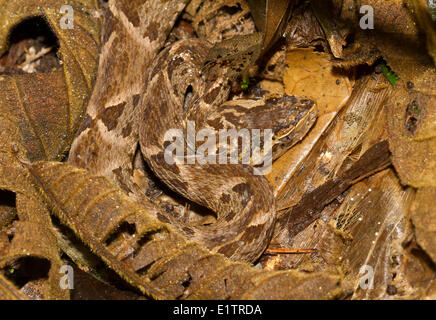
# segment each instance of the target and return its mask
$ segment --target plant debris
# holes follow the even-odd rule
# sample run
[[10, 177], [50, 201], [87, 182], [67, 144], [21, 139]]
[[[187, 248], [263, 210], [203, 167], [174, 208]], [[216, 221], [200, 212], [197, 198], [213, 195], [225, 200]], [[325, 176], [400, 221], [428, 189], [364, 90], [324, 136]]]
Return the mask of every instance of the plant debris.
[[[436, 23], [434, 2], [421, 0], [328, 0], [324, 1], [180, 0], [112, 0], [106, 1], [78, 0], [0, 0], [0, 299], [120, 299], [436, 299], [436, 100]], [[229, 86], [229, 105], [236, 106], [242, 101], [275, 101], [296, 96], [313, 103], [313, 116], [304, 136], [275, 161], [266, 177], [274, 194], [277, 217], [268, 247], [254, 263], [231, 260], [186, 237], [170, 223], [178, 219], [187, 225], [205, 227], [218, 222], [213, 211], [189, 200], [162, 183], [142, 157], [135, 123], [150, 64], [163, 49], [183, 39], [207, 39], [212, 45], [203, 68], [238, 60], [240, 68], [222, 81]], [[66, 13], [59, 9], [66, 4], [74, 11], [74, 28], [60, 27]], [[120, 140], [112, 130], [119, 120], [129, 123]], [[85, 140], [79, 133], [105, 127], [107, 135], [102, 138], [97, 130]], [[198, 93], [186, 90], [185, 104]], [[69, 271], [76, 275], [73, 288], [68, 277]], [[88, 116], [102, 113], [104, 121]], [[120, 94], [127, 98], [128, 104], [119, 102]], [[105, 149], [95, 144], [105, 139]], [[373, 276], [365, 283], [364, 272]], [[228, 206], [238, 207], [228, 199]]]

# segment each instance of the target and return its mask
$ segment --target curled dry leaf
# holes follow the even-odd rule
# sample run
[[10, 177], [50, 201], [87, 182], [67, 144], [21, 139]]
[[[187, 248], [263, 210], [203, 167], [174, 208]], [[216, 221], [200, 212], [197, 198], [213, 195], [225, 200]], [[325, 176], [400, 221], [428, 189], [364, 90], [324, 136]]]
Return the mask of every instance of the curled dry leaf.
[[[91, 176], [85, 171], [68, 165], [54, 162], [38, 162], [28, 166], [34, 180], [46, 202], [57, 216], [80, 236], [107, 264], [127, 281], [138, 288], [144, 293], [156, 298], [209, 299], [245, 298], [260, 299], [309, 298], [316, 299], [333, 298], [340, 294], [340, 276], [336, 274], [301, 273], [296, 271], [268, 272], [258, 270], [246, 263], [232, 262], [220, 254], [213, 254], [198, 243], [188, 242], [168, 225], [159, 221], [151, 216], [148, 211], [132, 202], [122, 191], [117, 188], [105, 177]], [[120, 243], [117, 239], [119, 227], [125, 223], [131, 226], [132, 232]]]
[[[15, 116], [18, 121], [18, 127], [23, 138], [23, 145], [28, 151], [27, 155], [30, 160], [59, 159], [69, 146], [78, 127], [95, 80], [98, 62], [100, 20], [95, 17], [96, 9], [95, 1], [62, 1], [58, 0], [40, 1], [14, 0], [12, 1], [0, 1], [0, 56], [9, 48], [8, 38], [15, 27], [22, 22], [31, 19], [41, 24], [47, 24], [57, 38], [59, 43], [58, 58], [61, 62], [61, 68], [47, 73], [11, 75], [2, 75], [0, 83], [0, 104], [3, 111]], [[60, 11], [63, 5], [70, 5], [74, 11], [74, 27], [70, 29], [62, 29], [61, 24], [64, 14]]]
[[264, 37], [262, 49], [263, 53], [269, 50], [280, 37], [283, 36], [283, 32], [286, 26], [293, 7], [294, 7], [295, 1], [283, 0], [263, 0], [259, 1], [255, 0], [247, 0], [252, 15], [258, 31], [263, 33]]
[[[4, 53], [8, 48], [11, 33], [13, 29], [23, 21], [35, 19], [40, 23], [47, 24], [59, 41], [58, 55], [63, 64], [61, 68], [47, 73], [27, 74], [6, 74], [1, 76], [0, 87], [2, 94], [0, 98], [0, 126], [1, 130], [0, 157], [0, 189], [12, 192], [16, 195], [16, 213], [19, 220], [2, 227], [2, 232], [13, 230], [12, 238], [2, 243], [1, 267], [11, 264], [24, 264], [29, 259], [39, 259], [43, 265], [48, 265], [47, 269], [42, 275], [43, 281], [35, 279], [42, 292], [43, 297], [47, 299], [68, 299], [69, 290], [62, 290], [59, 284], [62, 275], [59, 271], [63, 263], [60, 256], [49, 213], [28, 177], [27, 171], [21, 164], [30, 160], [59, 158], [71, 142], [93, 85], [97, 64], [97, 54], [99, 43], [99, 20], [92, 16], [96, 9], [94, 1], [62, 1], [1, 1], [0, 6], [0, 53]], [[76, 29], [62, 29], [60, 23], [62, 16], [60, 9], [65, 4], [71, 5], [77, 13], [75, 17]]]
[[[0, 267], [5, 271], [9, 266], [17, 264], [17, 269], [21, 271], [20, 265], [25, 264], [29, 261], [39, 260], [41, 265], [45, 266], [42, 271], [41, 275], [44, 279], [41, 284], [44, 298], [49, 299], [68, 299], [70, 291], [61, 289], [59, 285], [61, 276], [59, 271], [63, 263], [60, 257], [56, 241], [52, 231], [52, 226], [49, 213], [32, 184], [28, 179], [26, 171], [16, 157], [18, 153], [14, 153], [0, 145], [0, 189], [12, 192], [16, 195], [16, 210], [18, 220], [4, 227], [1, 232], [0, 241]], [[4, 129], [5, 122], [2, 118], [0, 124]], [[16, 291], [19, 288], [14, 288], [12, 294]]]
[[[436, 27], [435, 22], [432, 18], [432, 12], [434, 13], [435, 7], [434, 2], [427, 1], [423, 0], [417, 0], [415, 1], [407, 0], [407, 4], [410, 6], [414, 13], [417, 21], [420, 26], [421, 30], [426, 34], [427, 42], [427, 46], [428, 52], [433, 58], [435, 65], [436, 63]], [[430, 11], [431, 8], [433, 11]]]
[[2, 275], [0, 275], [0, 300], [27, 300], [28, 298], [27, 296], [20, 291], [7, 279]]
[[388, 146], [386, 142], [386, 132], [384, 128], [382, 107], [386, 100], [389, 88], [378, 88], [385, 81], [381, 76], [373, 77], [366, 77], [358, 82], [352, 96], [342, 111], [336, 115], [335, 119], [323, 135], [310, 144], [310, 148], [303, 156], [289, 152], [290, 159], [295, 159], [289, 173], [289, 180], [285, 182], [277, 197], [277, 203], [280, 213], [276, 228], [277, 235], [275, 240], [288, 248], [292, 243], [292, 238], [316, 219], [325, 206], [331, 202], [351, 185], [360, 179], [390, 164]]

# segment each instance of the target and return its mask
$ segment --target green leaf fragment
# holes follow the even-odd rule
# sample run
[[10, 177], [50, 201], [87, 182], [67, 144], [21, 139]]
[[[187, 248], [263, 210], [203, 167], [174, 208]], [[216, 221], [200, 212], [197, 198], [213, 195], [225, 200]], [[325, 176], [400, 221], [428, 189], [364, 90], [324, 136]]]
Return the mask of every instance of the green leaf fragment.
[[249, 86], [250, 82], [248, 77], [244, 77], [242, 80], [241, 89], [243, 90], [247, 90]]
[[382, 71], [387, 80], [391, 83], [392, 86], [396, 86], [395, 85], [398, 80], [398, 76], [384, 63], [382, 63], [381, 66]]

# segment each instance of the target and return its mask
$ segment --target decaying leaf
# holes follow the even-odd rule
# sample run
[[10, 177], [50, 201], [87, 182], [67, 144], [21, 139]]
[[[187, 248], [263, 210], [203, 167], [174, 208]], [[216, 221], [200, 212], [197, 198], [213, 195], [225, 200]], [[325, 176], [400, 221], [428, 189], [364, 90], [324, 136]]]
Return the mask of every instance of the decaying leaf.
[[401, 73], [405, 76], [400, 76], [400, 80], [388, 104], [389, 111], [391, 115], [388, 119], [389, 137], [390, 148], [393, 154], [393, 162], [400, 177], [403, 184], [407, 184], [416, 187], [428, 187], [435, 186], [436, 180], [436, 175], [435, 150], [436, 144], [436, 115], [434, 107], [436, 100], [436, 93], [433, 86], [436, 80], [436, 71], [433, 67], [427, 66], [419, 66], [417, 71], [411, 70], [407, 73]]
[[378, 88], [385, 81], [381, 75], [373, 79], [369, 77], [361, 80], [357, 84], [352, 96], [342, 111], [336, 115], [335, 121], [331, 124], [323, 136], [310, 143], [307, 151], [302, 156], [298, 154], [292, 155], [293, 149], [289, 153], [290, 159], [294, 159], [288, 174], [289, 179], [284, 184], [277, 196], [278, 207], [281, 212], [277, 227], [277, 233], [282, 234], [275, 239], [286, 246], [292, 245], [292, 238], [317, 218], [324, 207], [332, 201], [354, 183], [360, 179], [389, 164], [389, 152], [387, 143], [382, 141], [386, 139], [382, 113], [382, 108], [390, 88]]
[[264, 37], [262, 50], [265, 52], [283, 35], [284, 28], [285, 28], [294, 5], [294, 1], [284, 0], [246, 0], [250, 8], [252, 16], [259, 32], [263, 33]]
[[403, 22], [403, 28], [414, 31], [408, 40], [414, 47], [406, 46], [394, 38], [390, 41], [379, 40], [377, 44], [383, 53], [393, 71], [400, 77], [387, 106], [389, 110], [388, 124], [390, 149], [393, 155], [393, 162], [402, 183], [416, 187], [434, 186], [435, 176], [434, 152], [435, 144], [435, 115], [433, 106], [435, 102], [435, 95], [434, 84], [436, 80], [436, 74], [434, 65], [431, 59], [427, 54], [425, 46], [421, 38], [417, 36], [416, 26], [410, 17]]
[[[101, 2], [102, 8], [93, 0], [0, 0], [0, 299], [140, 299], [144, 298], [173, 299], [434, 299], [436, 295], [435, 265], [436, 261], [435, 207], [436, 181], [435, 40], [434, 23], [424, 0], [329, 0], [323, 1], [179, 0], [171, 2], [152, 0], [113, 0]], [[269, 248], [307, 253], [290, 255], [265, 253], [256, 265], [232, 261], [205, 248], [202, 244], [188, 241], [171, 226], [168, 215], [198, 224], [212, 224], [216, 218], [157, 185], [156, 178], [148, 173], [137, 145], [137, 129], [135, 120], [148, 66], [160, 50], [180, 39], [203, 37], [217, 45], [207, 61], [212, 64], [243, 47], [253, 48], [252, 58], [271, 50], [260, 67], [252, 65], [232, 94], [232, 99], [278, 97], [285, 94], [308, 98], [316, 102], [319, 116], [307, 136], [275, 162], [268, 178], [273, 188], [278, 212], [275, 232]], [[13, 41], [18, 29], [35, 21], [46, 26], [59, 43], [40, 47], [37, 39]], [[61, 254], [66, 254], [79, 278], [77, 291], [62, 290], [61, 267], [67, 263]], [[375, 29], [364, 30], [358, 26], [363, 4], [374, 8]], [[74, 13], [74, 29], [61, 28], [63, 5], [72, 6]], [[43, 58], [56, 53], [59, 65], [44, 69], [38, 68]], [[133, 290], [125, 292], [105, 283], [111, 276]], [[375, 66], [380, 62], [399, 78], [387, 80]], [[80, 129], [69, 155], [68, 164], [58, 162], [69, 147], [81, 121]], [[256, 29], [263, 35], [254, 34], [245, 42], [235, 39], [220, 46], [221, 40], [254, 33]], [[364, 272], [372, 272], [373, 290], [365, 290]], [[284, 34], [287, 39], [274, 46]], [[87, 103], [87, 115], [81, 119]]]
[[3, 112], [0, 117], [0, 142], [0, 190], [4, 190], [15, 195], [15, 208], [18, 221], [11, 221], [2, 227], [0, 239], [0, 266], [5, 272], [11, 265], [18, 264], [17, 269], [21, 270], [20, 265], [25, 264], [30, 259], [39, 259], [44, 267], [40, 275], [46, 277], [46, 281], [42, 281], [42, 291], [45, 298], [52, 299], [66, 299], [70, 296], [68, 290], [62, 290], [59, 285], [61, 275], [59, 271], [62, 264], [55, 238], [52, 232], [51, 221], [46, 207], [41, 203], [40, 198], [32, 184], [29, 180], [26, 171], [22, 166], [20, 160], [26, 161], [27, 150], [22, 146], [18, 127], [13, 116]]
[[[353, 299], [388, 299], [392, 292], [388, 291], [388, 286], [395, 286], [397, 290], [396, 295], [414, 297], [410, 284], [399, 281], [401, 264], [405, 254], [402, 244], [408, 234], [407, 213], [414, 194], [413, 190], [409, 189], [403, 190], [392, 170], [389, 169], [381, 172], [364, 181], [357, 184], [351, 188], [337, 212], [335, 226], [340, 230], [346, 233], [352, 240], [339, 258], [348, 264], [349, 272], [347, 279], [353, 283], [354, 289]], [[373, 272], [373, 290], [364, 290], [365, 286], [361, 285], [362, 275], [368, 271]], [[366, 271], [361, 271], [362, 267]]]
[[302, 143], [290, 150], [274, 164], [272, 172], [267, 176], [273, 187], [276, 194], [282, 189], [289, 179], [297, 165], [301, 162], [321, 136], [350, 97], [352, 90], [352, 82], [346, 77], [342, 75], [334, 73], [332, 64], [328, 60], [325, 54], [315, 52], [310, 49], [295, 49], [286, 54], [286, 60], [288, 67], [283, 76], [283, 80], [285, 87], [285, 92], [290, 95], [303, 96], [316, 101], [319, 116], [314, 127]]
[[[16, 194], [16, 208], [18, 221], [15, 221], [2, 230], [2, 235], [8, 234], [8, 237], [1, 237], [0, 244], [1, 251], [0, 258], [0, 267], [5, 271], [13, 269], [23, 270], [20, 265], [26, 264], [29, 260], [40, 259], [42, 265], [47, 267], [42, 267], [41, 276], [47, 277], [47, 281], [42, 282], [42, 291], [45, 299], [67, 299], [69, 295], [68, 290], [62, 290], [59, 285], [61, 276], [60, 269], [63, 264], [60, 258], [56, 241], [51, 229], [52, 228], [49, 213], [46, 208], [40, 201], [35, 190], [29, 182], [24, 169], [19, 164], [16, 158], [7, 156], [3, 149], [0, 153], [0, 161], [1, 165], [0, 176], [0, 189], [12, 191]], [[18, 275], [26, 278], [33, 275]], [[18, 267], [12, 267], [17, 263]], [[14, 179], [22, 178], [18, 180]]]
[[[49, 212], [42, 202], [33, 185], [28, 179], [27, 170], [22, 166], [23, 162], [40, 159], [59, 159], [72, 140], [92, 88], [96, 73], [98, 58], [100, 23], [98, 18], [94, 16], [96, 6], [94, 1], [49, 1], [1, 1], [0, 6], [0, 55], [13, 45], [14, 30], [20, 28], [22, 22], [29, 27], [34, 23], [47, 26], [58, 40], [60, 68], [39, 73], [19, 74], [7, 73], [0, 75], [0, 126], [1, 130], [0, 155], [0, 189], [16, 195], [13, 220], [9, 219], [3, 209], [4, 219], [1, 232], [10, 236], [2, 238], [0, 265], [5, 271], [9, 270], [15, 286], [20, 284], [25, 279], [20, 295], [31, 294], [34, 299], [38, 296], [48, 299], [67, 299], [70, 291], [62, 289], [60, 285], [61, 276], [60, 269], [64, 263], [61, 259]], [[75, 18], [76, 28], [64, 30], [61, 25], [63, 15], [60, 9], [64, 5], [70, 5], [76, 12]], [[34, 270], [27, 274], [27, 265], [40, 266], [40, 273]], [[41, 292], [36, 295], [31, 293], [36, 287]], [[14, 287], [10, 292], [14, 293], [18, 288]], [[37, 54], [31, 59], [39, 59]], [[26, 58], [26, 63], [32, 62]]]
[[[414, 298], [420, 295], [431, 279], [427, 278], [426, 282], [421, 284], [408, 278], [404, 272], [405, 266], [414, 257], [410, 257], [404, 244], [411, 231], [408, 221], [408, 209], [414, 197], [413, 189], [403, 189], [400, 184], [392, 169], [387, 169], [368, 178], [356, 184], [335, 201], [324, 209], [320, 215], [320, 219], [310, 224], [305, 230], [294, 237], [293, 246], [300, 248], [316, 248], [316, 252], [309, 255], [296, 255], [280, 256], [280, 261], [276, 262], [276, 269], [284, 269], [291, 268], [295, 269], [322, 272], [340, 266], [345, 274], [344, 281], [344, 290], [352, 295], [351, 299], [367, 299]], [[367, 291], [362, 283], [369, 271], [373, 276], [373, 289]], [[396, 293], [392, 292], [395, 286]]]
[[418, 189], [416, 197], [411, 212], [411, 217], [415, 230], [416, 239], [419, 244], [428, 254], [435, 263], [436, 260], [436, 234], [435, 236], [436, 228], [436, 221], [435, 217], [436, 211], [434, 207], [434, 202], [436, 191], [434, 187], [424, 187]]
[[0, 300], [25, 300], [27, 299], [26, 295], [25, 295], [18, 290], [13, 284], [2, 275], [0, 275]]
[[[253, 34], [256, 30], [254, 23], [250, 15], [249, 7], [245, 1], [235, 0], [222, 0], [218, 1], [210, 0], [200, 2], [192, 1], [191, 0], [190, 7], [197, 6], [198, 13], [194, 11], [194, 13], [192, 25], [199, 37], [204, 38], [213, 43], [219, 42], [223, 40], [228, 39], [236, 35]], [[187, 12], [194, 10], [190, 8], [187, 8]]]
[[[426, 296], [428, 290], [434, 280], [431, 262], [424, 258], [425, 255], [422, 250], [409, 244], [409, 238], [413, 231], [409, 222], [410, 208], [416, 194], [412, 188], [403, 188], [390, 168], [377, 174], [353, 186], [347, 194], [339, 210], [335, 222], [336, 227], [348, 234], [353, 239], [341, 256], [342, 260], [349, 264], [349, 274], [344, 281], [351, 281], [354, 287], [352, 299], [414, 299]], [[362, 276], [369, 271], [374, 275], [372, 290], [365, 290], [365, 285], [362, 286]]]
[[[0, 55], [4, 54], [10, 44], [8, 39], [16, 26], [22, 22], [30, 19], [36, 23], [48, 25], [58, 40], [59, 48], [57, 55], [61, 64], [60, 68], [47, 73], [33, 74], [1, 75], [0, 80], [0, 104], [1, 112], [12, 114], [17, 118], [21, 136], [23, 137], [23, 144], [28, 151], [27, 155], [30, 160], [59, 159], [69, 146], [77, 129], [91, 92], [96, 76], [98, 60], [100, 21], [95, 15], [96, 6], [95, 1], [62, 1], [56, 0], [40, 1], [14, 0], [12, 1], [0, 1]], [[62, 28], [63, 16], [61, 9], [65, 4], [74, 9], [74, 20], [75, 26], [71, 29]]]
[[[436, 65], [436, 30], [435, 23], [432, 19], [431, 13], [430, 9], [435, 10], [434, 3], [424, 0], [417, 0], [415, 1], [407, 0], [407, 3], [411, 8], [414, 12], [416, 19], [422, 30], [426, 35], [427, 39], [427, 48], [430, 55], [432, 56]], [[430, 5], [433, 4], [433, 7]]]
[[[107, 264], [127, 281], [138, 288], [145, 294], [158, 298], [206, 299], [211, 298], [234, 298], [275, 299], [309, 297], [315, 299], [337, 297], [340, 293], [340, 276], [336, 274], [301, 273], [296, 271], [268, 272], [258, 270], [246, 263], [230, 261], [220, 254], [213, 254], [198, 243], [188, 242], [174, 231], [170, 226], [155, 219], [148, 212], [131, 201], [122, 191], [118, 189], [105, 177], [89, 176], [86, 171], [64, 164], [53, 162], [38, 162], [28, 166], [34, 180], [46, 202], [59, 218], [79, 235]], [[117, 239], [117, 231], [123, 223], [130, 225], [132, 230], [121, 243]]]

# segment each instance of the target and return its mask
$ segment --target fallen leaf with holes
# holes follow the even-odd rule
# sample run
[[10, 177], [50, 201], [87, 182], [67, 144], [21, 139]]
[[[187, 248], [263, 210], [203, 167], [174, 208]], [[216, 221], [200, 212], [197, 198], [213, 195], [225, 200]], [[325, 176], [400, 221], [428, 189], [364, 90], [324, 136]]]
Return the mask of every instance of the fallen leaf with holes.
[[[6, 274], [1, 276], [1, 294], [18, 299], [25, 297], [30, 287], [37, 288], [34, 298], [41, 296], [45, 299], [69, 299], [69, 291], [61, 288], [60, 283], [62, 275], [59, 270], [64, 263], [60, 257], [57, 239], [48, 211], [34, 185], [28, 178], [28, 173], [23, 164], [36, 159], [58, 159], [69, 146], [79, 122], [94, 81], [97, 65], [99, 26], [98, 20], [89, 18], [84, 12], [93, 12], [93, 2], [76, 4], [72, 0], [69, 4], [84, 10], [76, 15], [76, 23], [83, 26], [74, 30], [61, 30], [59, 23], [62, 16], [58, 10], [65, 2], [53, 1], [49, 3], [36, 1], [9, 1], [0, 3], [0, 55], [5, 53], [3, 61], [8, 67], [0, 77], [0, 138], [0, 184], [1, 194], [14, 194], [16, 203], [1, 207], [1, 251], [0, 266]], [[37, 52], [34, 46], [27, 47], [25, 42], [20, 42], [17, 47], [7, 41], [13, 39], [14, 30], [23, 22], [36, 21], [47, 23], [59, 40], [59, 53], [62, 63], [60, 68], [42, 73], [25, 73], [35, 71], [36, 62], [54, 48], [43, 48]], [[23, 285], [23, 279], [28, 279], [19, 292], [17, 285]], [[18, 65], [19, 59], [25, 53], [25, 60]], [[38, 41], [30, 41], [33, 45]], [[7, 275], [11, 280], [4, 279]], [[21, 72], [15, 72], [18, 68]]]
[[[306, 298], [319, 299], [334, 298], [341, 294], [340, 277], [337, 273], [305, 273], [296, 271], [268, 272], [256, 269], [250, 264], [239, 262], [232, 262], [220, 254], [214, 254], [198, 243], [189, 242], [179, 235], [171, 226], [159, 221], [149, 214], [147, 210], [134, 203], [105, 177], [91, 176], [84, 170], [57, 162], [37, 162], [27, 167], [44, 200], [59, 219], [73, 230], [99, 256], [126, 281], [151, 297], [165, 299], [213, 299], [291, 299]], [[123, 231], [121, 225], [131, 225], [131, 232]], [[322, 288], [313, 292], [312, 287]]]
[[[68, 290], [62, 290], [59, 285], [62, 275], [58, 272], [63, 264], [58, 251], [57, 240], [53, 232], [49, 213], [45, 205], [41, 202], [40, 197], [32, 183], [28, 178], [27, 170], [23, 167], [21, 161], [28, 161], [25, 157], [26, 149], [19, 144], [19, 137], [17, 126], [4, 113], [0, 117], [1, 136], [0, 153], [0, 193], [3, 197], [5, 192], [15, 195], [15, 204], [11, 205], [12, 213], [0, 230], [0, 269], [4, 272], [1, 277], [0, 294], [20, 299], [26, 295], [22, 292], [19, 293], [17, 285], [24, 285], [20, 279], [27, 279], [27, 283], [40, 280], [43, 297], [47, 299], [68, 299], [69, 295]], [[7, 276], [17, 280], [13, 286], [12, 281], [1, 279]], [[43, 282], [38, 278], [44, 277]]]
[[408, 72], [401, 72], [399, 81], [387, 105], [391, 115], [388, 119], [389, 139], [390, 147], [393, 154], [393, 162], [403, 184], [410, 185], [414, 187], [436, 187], [436, 113], [434, 109], [436, 102], [436, 91], [433, 85], [436, 81], [436, 70], [432, 65], [423, 66], [418, 64], [414, 64]]
[[[275, 233], [268, 249], [256, 266], [232, 261], [182, 237], [164, 220], [161, 209], [178, 218], [201, 224], [213, 223], [216, 217], [203, 212], [156, 184], [156, 178], [149, 175], [137, 149], [133, 179], [147, 201], [130, 198], [109, 177], [91, 174], [98, 168], [93, 161], [83, 161], [88, 171], [64, 163], [35, 160], [58, 160], [68, 148], [93, 85], [98, 62], [102, 80], [90, 107], [111, 105], [117, 94], [127, 88], [132, 99], [142, 88], [144, 57], [152, 59], [144, 49], [150, 49], [141, 40], [143, 29], [135, 24], [148, 14], [154, 15], [153, 9], [140, 17], [136, 13], [141, 6], [155, 1], [108, 1], [109, 9], [104, 31], [118, 30], [104, 61], [98, 61], [100, 43], [100, 20], [93, 1], [49, 1], [0, 0], [0, 225], [0, 299], [126, 298], [199, 299], [325, 299], [333, 298], [374, 299], [435, 298], [436, 294], [434, 265], [436, 261], [434, 215], [436, 133], [434, 51], [433, 26], [423, 1], [375, 0], [287, 1], [192, 0], [181, 12], [173, 28], [160, 27], [153, 31], [166, 47], [179, 39], [201, 37], [216, 43], [225, 38], [255, 32], [255, 27], [264, 34], [264, 51], [272, 50], [265, 65], [253, 66], [247, 86], [231, 92], [233, 97], [268, 98], [286, 94], [306, 97], [316, 102], [319, 114], [316, 124], [302, 141], [275, 162], [268, 178], [274, 189], [278, 211]], [[57, 66], [56, 45], [45, 45], [38, 38], [13, 41], [20, 24], [36, 21], [47, 25], [59, 42]], [[60, 290], [60, 267], [66, 263], [59, 252], [67, 255], [83, 285], [76, 291]], [[369, 3], [375, 10], [375, 30], [359, 30], [359, 6]], [[63, 15], [58, 10], [67, 3], [75, 9], [75, 29], [60, 29], [59, 23]], [[374, 272], [374, 290], [364, 290], [361, 271]], [[83, 141], [83, 148], [93, 153], [96, 140]], [[385, 75], [381, 74], [373, 63], [384, 59]], [[118, 284], [136, 287], [124, 293], [114, 288]], [[395, 83], [386, 80], [386, 72], [400, 79]], [[262, 42], [249, 43], [260, 50]], [[111, 144], [112, 154], [120, 154]]]
[[[40, 1], [12, 0], [14, 1], [0, 1], [0, 56], [6, 53], [10, 46], [9, 39], [14, 32], [14, 28], [22, 22], [29, 23], [29, 19], [41, 25], [46, 24], [58, 40], [59, 44], [58, 56], [59, 64], [56, 69], [43, 73], [25, 73], [35, 71], [35, 62], [53, 48], [43, 48], [38, 52], [31, 46], [26, 55], [26, 59], [19, 67], [23, 70], [22, 74], [9, 74], [0, 75], [0, 113], [7, 113], [16, 117], [20, 134], [23, 138], [22, 142], [28, 151], [27, 156], [30, 160], [60, 159], [68, 148], [78, 127], [79, 123], [95, 81], [98, 61], [100, 22], [94, 15], [96, 9], [94, 1], [62, 1], [58, 0]], [[63, 16], [60, 10], [63, 5], [68, 5], [75, 9], [75, 26], [71, 29], [62, 29], [61, 25]]]

